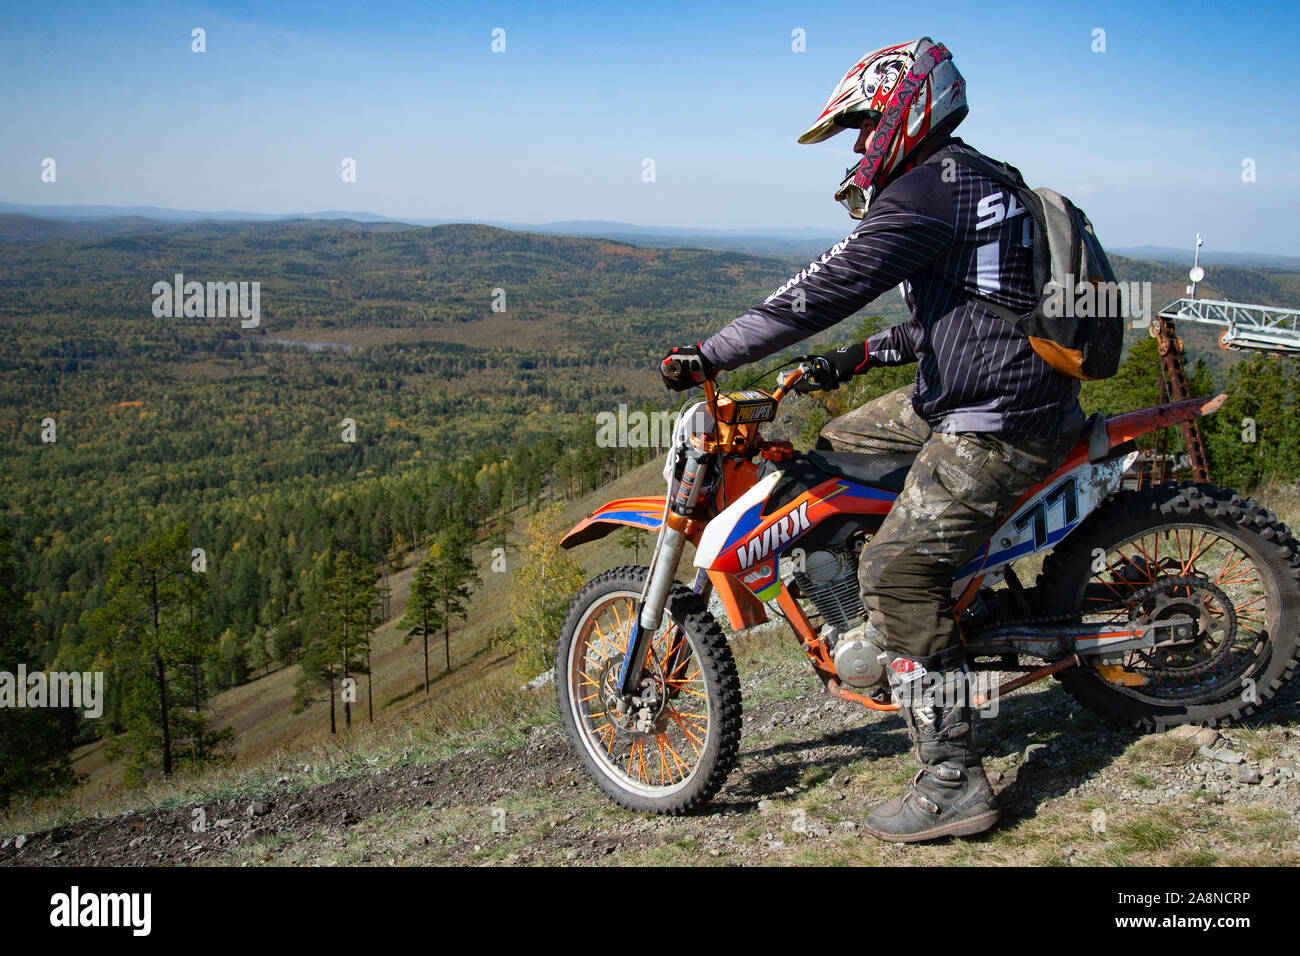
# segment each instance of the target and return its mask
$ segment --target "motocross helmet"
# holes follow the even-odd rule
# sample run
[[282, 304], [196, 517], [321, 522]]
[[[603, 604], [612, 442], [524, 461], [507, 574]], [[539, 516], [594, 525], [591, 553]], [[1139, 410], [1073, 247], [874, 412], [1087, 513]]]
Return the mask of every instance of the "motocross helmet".
[[872, 197], [895, 172], [904, 169], [922, 143], [933, 136], [949, 134], [968, 113], [964, 81], [946, 48], [925, 37], [909, 43], [888, 47], [869, 53], [850, 69], [834, 89], [819, 118], [798, 140], [802, 144], [820, 143], [847, 128], [861, 129], [865, 123], [875, 124], [863, 159], [848, 170], [835, 196], [856, 220], [864, 218]]

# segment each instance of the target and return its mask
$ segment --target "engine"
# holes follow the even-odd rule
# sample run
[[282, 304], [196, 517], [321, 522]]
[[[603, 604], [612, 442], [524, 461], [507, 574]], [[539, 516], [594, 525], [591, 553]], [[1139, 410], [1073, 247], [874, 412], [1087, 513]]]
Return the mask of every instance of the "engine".
[[794, 574], [793, 579], [801, 595], [811, 601], [828, 626], [845, 632], [863, 622], [865, 614], [856, 573], [856, 556], [849, 553], [822, 550], [809, 553], [804, 560], [804, 569]]
[[859, 689], [872, 688], [884, 683], [886, 675], [883, 653], [875, 630], [865, 623], [865, 613], [856, 572], [857, 567], [856, 552], [824, 551], [811, 552], [805, 557], [803, 570], [795, 573], [793, 579], [801, 595], [811, 601], [825, 622], [822, 634], [831, 648], [836, 672], [841, 683]]

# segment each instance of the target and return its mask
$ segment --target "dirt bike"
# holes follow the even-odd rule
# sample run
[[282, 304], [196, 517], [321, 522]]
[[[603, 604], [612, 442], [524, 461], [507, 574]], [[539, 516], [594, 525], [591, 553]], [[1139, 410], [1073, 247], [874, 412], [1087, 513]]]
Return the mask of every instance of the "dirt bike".
[[[787, 622], [828, 693], [876, 711], [897, 710], [890, 698], [882, 649], [869, 637], [856, 572], [859, 554], [903, 487], [912, 456], [795, 451], [790, 442], [763, 440], [759, 429], [810, 366], [801, 365], [778, 380], [776, 389], [718, 393], [711, 382], [678, 419], [664, 472], [668, 494], [613, 501], [591, 513], [562, 539], [566, 549], [594, 540], [623, 525], [658, 533], [648, 567], [617, 567], [590, 580], [573, 601], [559, 635], [555, 671], [559, 711], [573, 749], [596, 784], [619, 805], [635, 810], [678, 815], [715, 796], [736, 761], [741, 731], [741, 688], [730, 646], [707, 601], [714, 592], [734, 632], [765, 622], [768, 608]], [[1246, 716], [1277, 692], [1297, 667], [1300, 600], [1300, 545], [1273, 513], [1229, 490], [1191, 482], [1122, 491], [1122, 479], [1139, 455], [1134, 440], [1144, 433], [1217, 411], [1226, 395], [1091, 418], [1066, 462], [1023, 496], [976, 556], [954, 577], [955, 612], [971, 672], [1018, 674], [996, 685], [995, 697], [1052, 675], [1087, 708], [1123, 724], [1153, 731], [1187, 723], [1213, 726]], [[1040, 553], [1046, 556], [1033, 587], [1023, 585], [1012, 565]], [[695, 545], [693, 588], [675, 580], [687, 541]]]

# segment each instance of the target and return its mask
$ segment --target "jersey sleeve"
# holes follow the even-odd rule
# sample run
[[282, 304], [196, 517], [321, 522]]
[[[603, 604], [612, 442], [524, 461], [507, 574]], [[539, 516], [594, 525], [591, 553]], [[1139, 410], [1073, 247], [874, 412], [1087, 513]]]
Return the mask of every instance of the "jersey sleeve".
[[893, 366], [909, 364], [917, 360], [918, 346], [923, 332], [918, 318], [914, 318], [874, 334], [867, 339], [867, 363], [869, 367], [882, 366]]
[[[704, 354], [716, 365], [727, 370], [758, 361], [847, 318], [891, 288], [922, 270], [952, 245], [955, 229], [951, 195], [935, 166], [922, 165], [902, 176], [881, 192], [858, 228], [778, 289], [762, 303], [736, 319], [701, 344]], [[915, 358], [915, 333], [895, 332], [908, 324], [878, 334], [895, 336], [880, 343], [886, 355], [895, 352]], [[902, 364], [891, 360], [879, 364]]]

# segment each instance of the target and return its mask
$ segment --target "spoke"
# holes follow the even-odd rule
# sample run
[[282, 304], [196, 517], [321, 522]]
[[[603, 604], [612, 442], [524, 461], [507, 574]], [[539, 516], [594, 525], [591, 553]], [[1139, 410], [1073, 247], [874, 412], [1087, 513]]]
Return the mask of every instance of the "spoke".
[[[653, 642], [652, 647], [652, 657], [654, 654], [654, 648], [658, 647], [659, 644], [667, 640], [675, 631], [675, 626], [670, 626], [659, 639]], [[667, 655], [665, 654], [663, 659], [666, 661]]]
[[1227, 562], [1229, 558], [1233, 557], [1236, 552], [1234, 551], [1229, 553], [1225, 559], [1225, 564], [1213, 583], [1218, 584], [1222, 582], [1224, 575], [1241, 563], [1247, 557], [1244, 553], [1230, 565]]
[[617, 601], [610, 605], [618, 624], [618, 635], [623, 638], [619, 646], [624, 653], [628, 653], [628, 641], [634, 608], [629, 606], [629, 612], [628, 627], [624, 627], [621, 617], [618, 613]]
[[[601, 644], [601, 648], [605, 653], [604, 660], [608, 660], [610, 656], [604, 635], [598, 620], [592, 622]], [[589, 641], [587, 646], [589, 650], [594, 650]]]
[[696, 720], [686, 718], [680, 712], [670, 709], [670, 715], [680, 723], [684, 727], [689, 723], [696, 731], [707, 734], [707, 724], [703, 724]]
[[1258, 582], [1258, 578], [1253, 576], [1257, 570], [1253, 568], [1244, 574], [1246, 576], [1228, 579], [1222, 582], [1224, 584], [1244, 584], [1254, 582]]
[[643, 740], [635, 740], [630, 748], [627, 765], [627, 772], [630, 777], [633, 772], [633, 764], [634, 760], [639, 762], [640, 779], [648, 783], [648, 774], [645, 767], [643, 756], [644, 749], [643, 744]]
[[1209, 544], [1205, 544], [1205, 538], [1209, 536], [1210, 532], [1204, 531], [1200, 540], [1182, 569], [1181, 573], [1185, 575], [1191, 572], [1194, 568], [1196, 560], [1203, 554], [1207, 552], [1213, 544], [1221, 539], [1217, 535]]
[[666, 735], [661, 733], [659, 738], [663, 746], [665, 746], [677, 765], [683, 778], [688, 775], [688, 766], [680, 757], [667, 739]]
[[680, 661], [670, 674], [666, 675], [665, 680], [685, 682], [691, 678], [676, 678], [676, 673], [692, 661], [693, 657], [689, 655]]
[[[1099, 573], [1094, 575], [1097, 581], [1107, 588], [1116, 597], [1122, 599], [1123, 596], [1119, 590], [1113, 586], [1112, 582], [1107, 581], [1101, 578]], [[1119, 574], [1114, 565], [1106, 561], [1106, 567], [1113, 575], [1118, 576]], [[1104, 598], [1094, 598], [1089, 599], [1095, 601], [1104, 601]]]
[[[1144, 567], [1136, 563], [1130, 555], [1121, 555], [1121, 557], [1140, 573], [1146, 576], [1146, 581], [1140, 582], [1136, 582], [1125, 579], [1123, 583], [1128, 584], [1131, 590], [1137, 590], [1139, 586], [1151, 583], [1155, 580], [1152, 570], [1153, 565], [1149, 564], [1148, 566]], [[1151, 560], [1146, 558], [1148, 562]]]
[[701, 749], [703, 743], [682, 720], [677, 717], [674, 713], [670, 712], [670, 715], [679, 726], [689, 739], [697, 754], [701, 753]]

